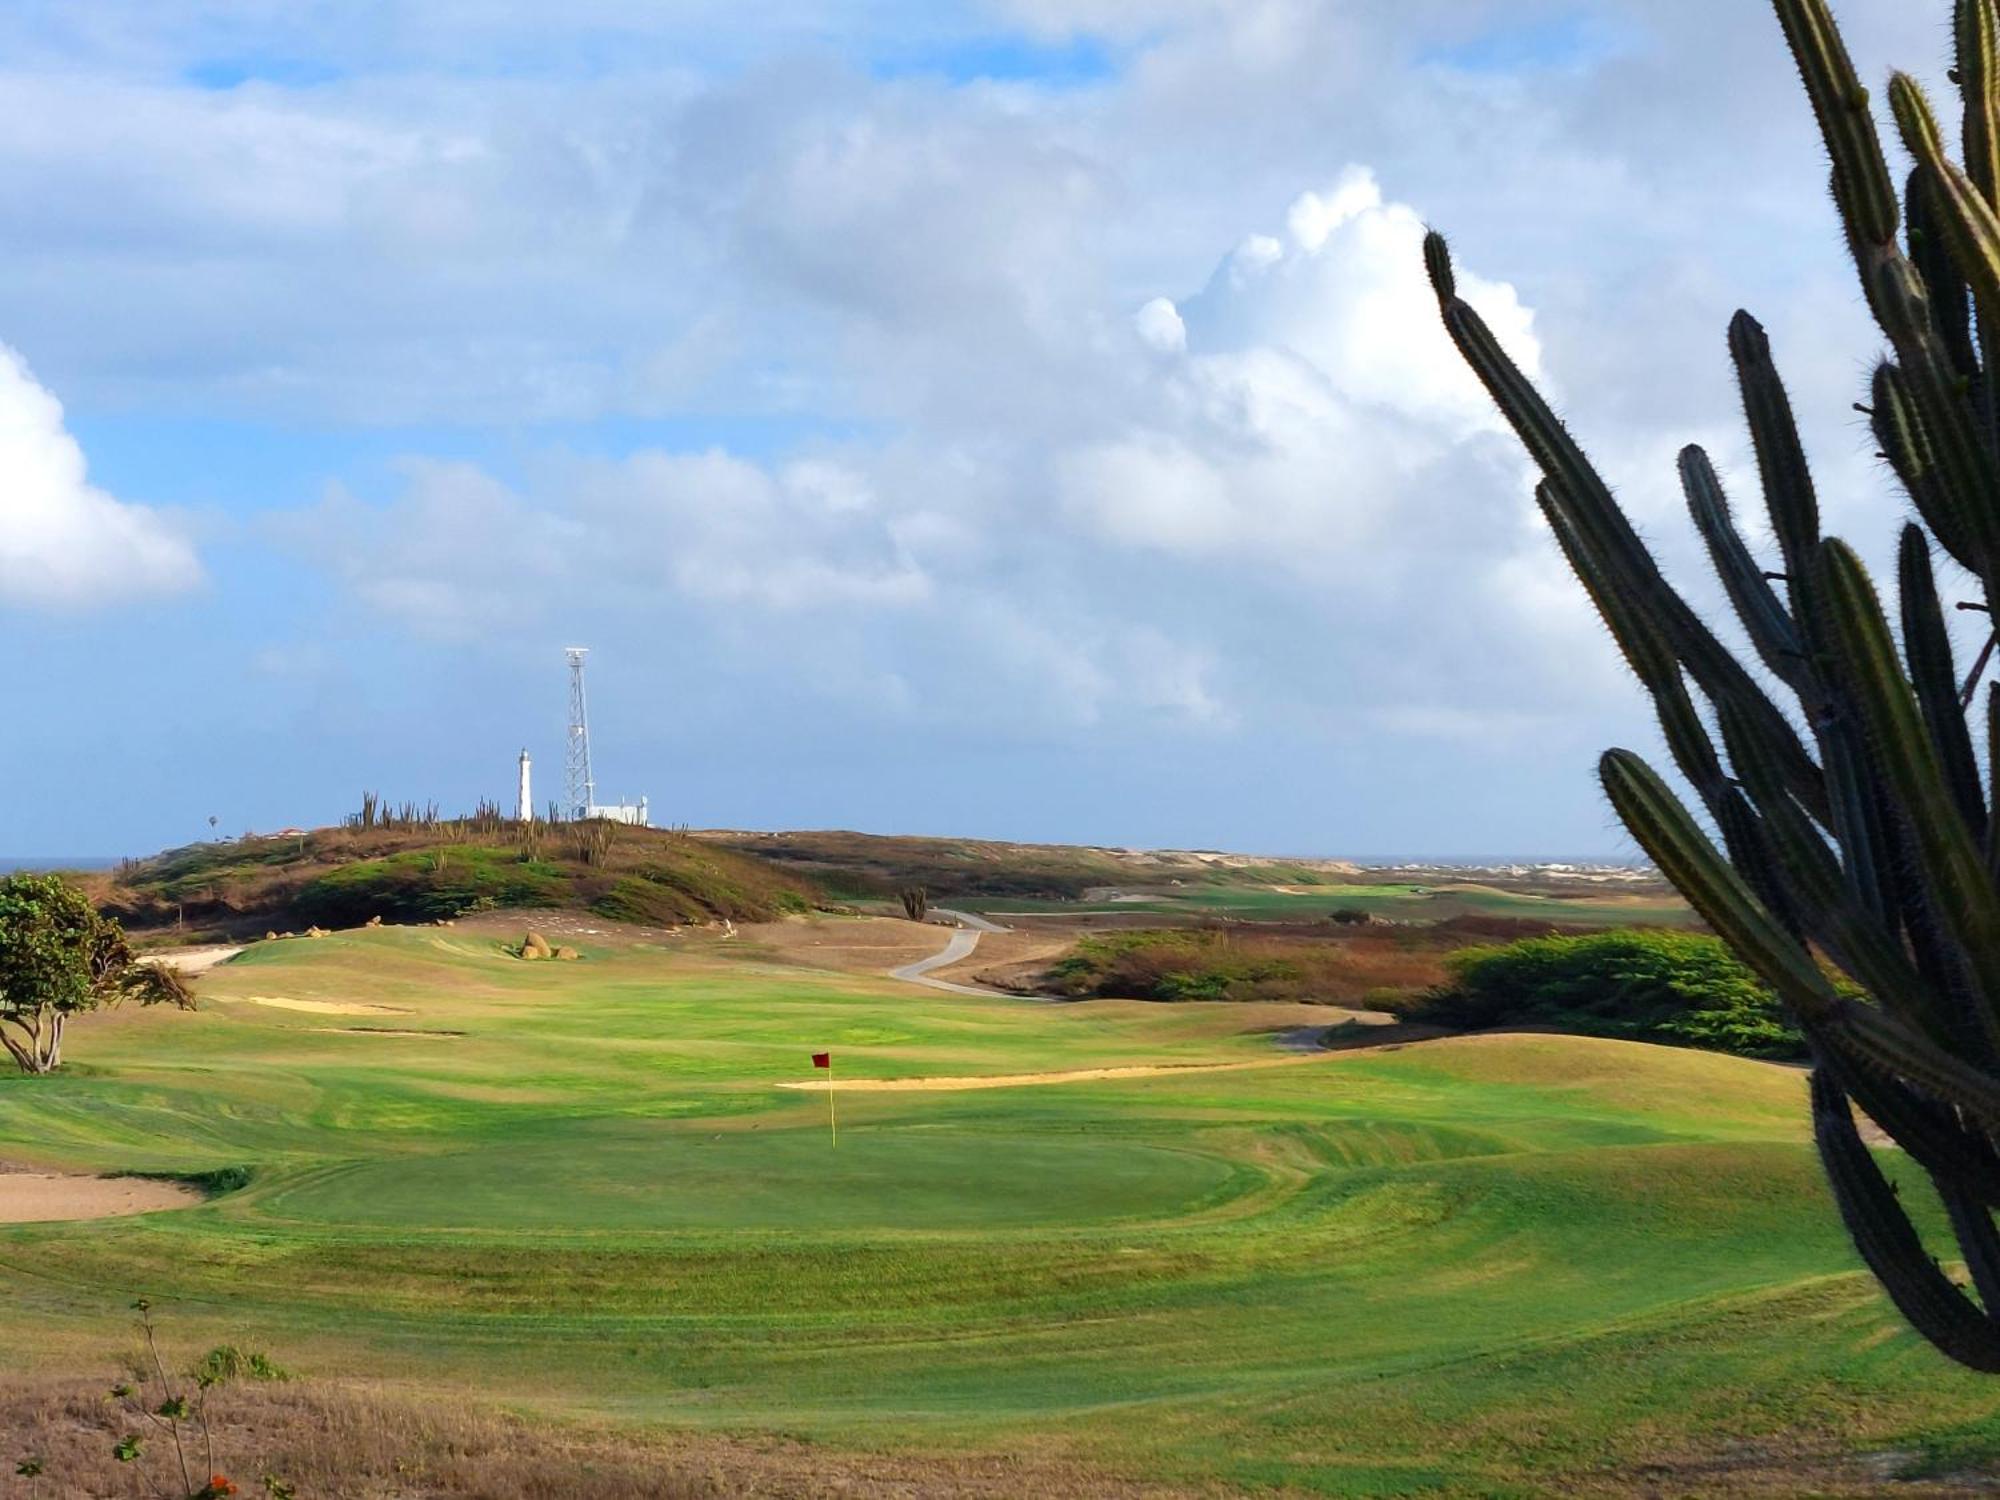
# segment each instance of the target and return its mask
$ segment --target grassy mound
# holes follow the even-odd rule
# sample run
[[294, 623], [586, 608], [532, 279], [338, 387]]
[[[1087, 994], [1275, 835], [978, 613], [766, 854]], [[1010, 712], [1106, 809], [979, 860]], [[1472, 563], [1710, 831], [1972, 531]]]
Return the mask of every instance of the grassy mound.
[[131, 863], [93, 883], [99, 905], [139, 932], [169, 929], [190, 938], [240, 936], [317, 927], [353, 927], [375, 918], [400, 923], [446, 920], [477, 911], [526, 908], [575, 908], [620, 921], [667, 925], [723, 920], [758, 921], [811, 908], [820, 897], [811, 883], [764, 861], [662, 830], [601, 825], [544, 825], [530, 841], [511, 823], [465, 821], [412, 828], [326, 829], [295, 836], [259, 837], [189, 846]]
[[1453, 981], [1405, 1009], [1410, 1018], [1465, 1029], [1541, 1024], [1581, 1034], [1709, 1048], [1754, 1057], [1797, 1061], [1806, 1055], [1803, 1039], [1783, 1016], [1776, 997], [1714, 937], [1684, 932], [1633, 930], [1574, 936], [1550, 935], [1501, 946], [1469, 949], [1448, 959]]

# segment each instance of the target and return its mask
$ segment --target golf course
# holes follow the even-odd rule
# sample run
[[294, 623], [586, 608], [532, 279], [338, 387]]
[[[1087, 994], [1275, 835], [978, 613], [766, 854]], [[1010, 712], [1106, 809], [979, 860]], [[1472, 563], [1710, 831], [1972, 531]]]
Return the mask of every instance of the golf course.
[[[60, 1075], [0, 1081], [0, 1159], [45, 1172], [177, 1174], [212, 1190], [164, 1212], [0, 1226], [0, 1336], [26, 1380], [93, 1377], [131, 1345], [129, 1303], [144, 1295], [179, 1343], [254, 1346], [311, 1378], [632, 1431], [782, 1436], [836, 1454], [1009, 1455], [1085, 1494], [1118, 1483], [1340, 1495], [1726, 1493], [1733, 1477], [1945, 1485], [2000, 1454], [2000, 1392], [1946, 1363], [1900, 1324], [1842, 1235], [1807, 1137], [1802, 1072], [1714, 1054], [1558, 1035], [1492, 1034], [1338, 1052], [1288, 1051], [1278, 1040], [1308, 1007], [985, 998], [793, 963], [712, 932], [573, 927], [577, 963], [522, 963], [496, 920], [260, 942], [199, 978], [200, 1009], [103, 1012], [78, 1021]], [[816, 916], [831, 933], [883, 919]], [[831, 1052], [835, 1141], [819, 1051]], [[896, 922], [919, 944], [948, 934]]]

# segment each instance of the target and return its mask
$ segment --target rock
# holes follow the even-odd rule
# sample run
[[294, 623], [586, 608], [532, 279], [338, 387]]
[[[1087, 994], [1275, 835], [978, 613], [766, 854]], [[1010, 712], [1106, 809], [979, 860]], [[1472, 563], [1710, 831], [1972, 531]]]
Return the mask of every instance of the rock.
[[306, 937], [314, 939], [323, 938], [330, 935], [329, 931], [315, 925], [308, 928], [305, 935]]
[[530, 930], [525, 935], [520, 946], [520, 956], [524, 958], [545, 959], [552, 957], [554, 951], [546, 938], [538, 932]]
[[557, 960], [572, 961], [580, 959], [581, 955], [578, 950], [567, 946], [558, 946], [553, 950], [552, 957]]
[[364, 925], [371, 928], [377, 928], [383, 926], [383, 919], [378, 915], [370, 917]]
[[264, 936], [266, 941], [273, 941], [277, 939], [278, 934], [274, 931], [267, 931]]

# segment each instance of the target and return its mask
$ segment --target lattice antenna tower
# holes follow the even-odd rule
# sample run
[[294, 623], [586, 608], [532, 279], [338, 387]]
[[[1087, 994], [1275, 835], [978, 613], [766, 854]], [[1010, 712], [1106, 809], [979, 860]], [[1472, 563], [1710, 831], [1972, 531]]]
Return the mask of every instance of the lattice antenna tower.
[[586, 819], [595, 801], [594, 779], [591, 766], [585, 685], [585, 660], [589, 648], [564, 648], [570, 675], [570, 703], [565, 770], [565, 794], [571, 818]]

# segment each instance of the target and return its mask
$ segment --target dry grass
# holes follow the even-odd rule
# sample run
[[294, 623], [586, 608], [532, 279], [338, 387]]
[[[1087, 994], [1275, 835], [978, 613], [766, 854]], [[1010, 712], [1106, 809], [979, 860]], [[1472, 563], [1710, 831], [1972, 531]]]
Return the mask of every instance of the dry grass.
[[[896, 1457], [832, 1452], [797, 1443], [702, 1436], [663, 1438], [536, 1423], [476, 1409], [456, 1394], [427, 1401], [310, 1382], [228, 1388], [216, 1397], [216, 1466], [252, 1497], [268, 1472], [293, 1483], [299, 1495], [334, 1500], [567, 1500], [722, 1500], [726, 1497], [880, 1496], [898, 1500], [986, 1500], [1029, 1495], [1147, 1500], [1192, 1492], [1128, 1484], [1086, 1467], [1030, 1457]], [[12, 1481], [22, 1497], [97, 1497], [112, 1500], [153, 1495], [141, 1473], [110, 1458], [110, 1448], [129, 1426], [100, 1388], [71, 1383], [58, 1386], [0, 1386], [0, 1457], [9, 1471], [20, 1457], [35, 1455], [45, 1464], [41, 1479]]]

